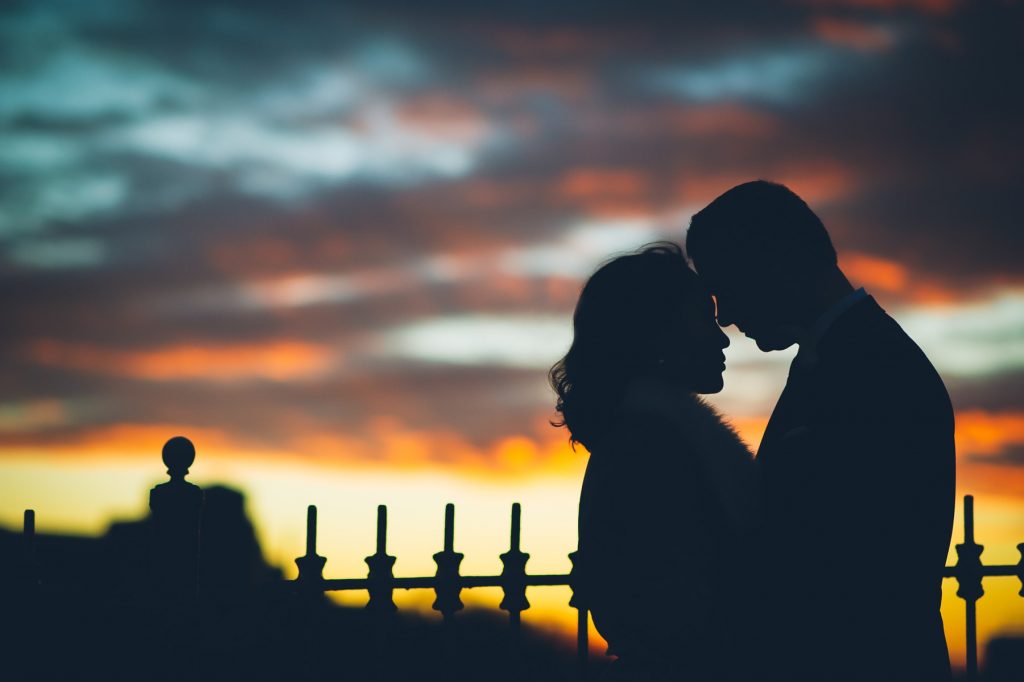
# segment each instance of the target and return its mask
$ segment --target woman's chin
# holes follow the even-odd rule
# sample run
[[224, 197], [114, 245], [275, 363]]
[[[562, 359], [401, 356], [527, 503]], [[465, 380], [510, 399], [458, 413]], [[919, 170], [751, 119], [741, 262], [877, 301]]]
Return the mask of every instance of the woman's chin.
[[710, 377], [698, 383], [693, 389], [694, 392], [701, 394], [713, 394], [721, 392], [724, 387], [724, 379], [721, 374], [720, 374], [715, 377]]

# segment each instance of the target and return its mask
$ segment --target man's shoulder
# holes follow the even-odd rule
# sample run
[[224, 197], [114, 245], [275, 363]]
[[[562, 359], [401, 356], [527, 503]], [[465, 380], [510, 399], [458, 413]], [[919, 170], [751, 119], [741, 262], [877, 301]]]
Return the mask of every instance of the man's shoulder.
[[893, 318], [870, 297], [851, 309], [830, 333], [821, 348], [818, 376], [820, 390], [873, 396], [872, 402], [907, 401], [907, 408], [925, 409], [929, 406], [944, 410], [949, 406], [948, 392], [937, 371], [924, 352]]
[[872, 297], [868, 296], [852, 308], [834, 324], [819, 345], [819, 354], [823, 365], [829, 368], [855, 368], [858, 372], [869, 371], [874, 368], [888, 372], [912, 372], [926, 369], [934, 373], [934, 368], [921, 348], [903, 329]]

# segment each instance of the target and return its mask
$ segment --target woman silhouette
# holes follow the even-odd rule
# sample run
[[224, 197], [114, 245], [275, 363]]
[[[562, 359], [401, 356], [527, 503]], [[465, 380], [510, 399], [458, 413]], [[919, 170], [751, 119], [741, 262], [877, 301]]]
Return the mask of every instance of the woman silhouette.
[[606, 263], [585, 284], [574, 314], [574, 340], [568, 352], [549, 372], [562, 420], [553, 425], [567, 427], [572, 442], [584, 445], [590, 453], [580, 499], [575, 599], [591, 610], [596, 628], [609, 644], [608, 653], [616, 656], [611, 680], [738, 679], [742, 674], [737, 663], [745, 643], [743, 609], [748, 608], [737, 566], [745, 557], [746, 537], [757, 521], [753, 457], [731, 429], [695, 393], [715, 393], [723, 388], [724, 353], [729, 341], [715, 321], [713, 301], [675, 244], [659, 243]]

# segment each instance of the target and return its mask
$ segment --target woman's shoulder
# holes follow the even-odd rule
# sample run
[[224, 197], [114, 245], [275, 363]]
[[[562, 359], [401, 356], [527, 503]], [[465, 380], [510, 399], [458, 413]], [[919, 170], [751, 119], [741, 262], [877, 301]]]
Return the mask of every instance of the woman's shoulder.
[[601, 437], [595, 440], [590, 451], [592, 460], [603, 469], [621, 475], [624, 469], [634, 471], [645, 466], [664, 465], [668, 460], [684, 456], [686, 448], [677, 424], [670, 418], [664, 415], [627, 409], [620, 409], [611, 414]]
[[678, 438], [697, 445], [705, 443], [722, 448], [746, 447], [732, 427], [712, 405], [697, 395], [662, 382], [652, 381], [637, 381], [629, 386], [621, 404], [621, 411], [626, 420], [651, 425], [652, 433]]

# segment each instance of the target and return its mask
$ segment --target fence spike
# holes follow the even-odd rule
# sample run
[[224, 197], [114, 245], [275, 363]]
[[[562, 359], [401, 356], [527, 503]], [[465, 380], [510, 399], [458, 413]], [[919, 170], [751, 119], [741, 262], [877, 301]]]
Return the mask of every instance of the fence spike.
[[36, 557], [36, 542], [35, 511], [32, 509], [25, 509], [23, 517], [23, 531], [24, 553], [22, 558], [25, 584], [32, 588], [36, 587], [39, 583], [38, 570], [38, 565]]
[[516, 502], [512, 505], [511, 519], [510, 548], [517, 551], [520, 549], [521, 512], [521, 507], [520, 503]]
[[316, 554], [317, 534], [317, 506], [308, 504], [306, 523], [306, 552], [304, 556], [296, 558], [295, 562], [299, 570], [298, 581], [300, 586], [314, 590], [322, 589], [323, 576], [322, 572], [327, 559]]
[[386, 554], [387, 516], [387, 507], [382, 504], [377, 507], [377, 523], [376, 546], [376, 552], [379, 554]]
[[311, 556], [316, 554], [317, 535], [317, 507], [314, 505], [308, 505], [307, 510], [306, 533], [306, 555]]
[[453, 552], [454, 518], [454, 504], [450, 503], [447, 503], [445, 509], [444, 532], [444, 551], [449, 552]]
[[969, 544], [974, 542], [974, 500], [973, 495], [966, 495], [964, 498], [964, 543]]

